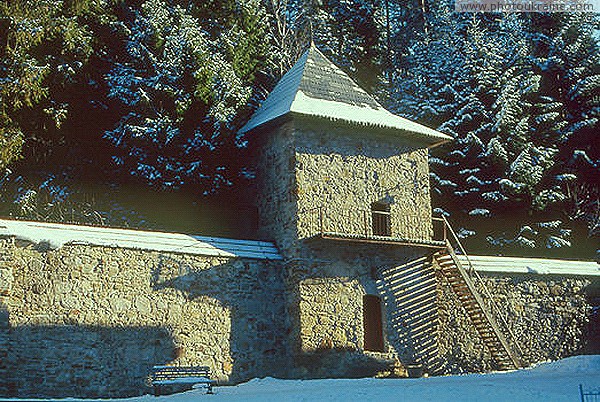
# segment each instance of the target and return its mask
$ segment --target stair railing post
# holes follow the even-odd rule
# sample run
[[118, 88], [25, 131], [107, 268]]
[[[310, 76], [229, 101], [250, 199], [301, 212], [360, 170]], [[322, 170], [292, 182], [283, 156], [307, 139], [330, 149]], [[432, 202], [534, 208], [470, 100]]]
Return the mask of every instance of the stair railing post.
[[[447, 240], [447, 223], [445, 219], [442, 221], [443, 231], [443, 241], [446, 242]], [[443, 215], [442, 216], [443, 218]]]

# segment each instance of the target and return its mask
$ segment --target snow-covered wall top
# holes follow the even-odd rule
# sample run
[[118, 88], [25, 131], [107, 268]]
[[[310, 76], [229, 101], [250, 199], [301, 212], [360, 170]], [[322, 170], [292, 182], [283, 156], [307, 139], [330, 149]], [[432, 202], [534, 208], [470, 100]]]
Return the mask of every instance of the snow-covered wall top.
[[258, 259], [281, 260], [282, 258], [275, 246], [269, 242], [189, 235], [185, 234], [99, 227], [26, 221], [6, 220], [0, 219], [0, 236], [14, 237], [18, 239], [39, 243], [45, 242], [52, 248], [59, 248], [67, 244], [82, 244], [118, 248], [126, 248], [159, 251], [198, 255], [229, 257], [240, 257]]
[[[484, 256], [468, 256], [475, 269], [480, 272], [514, 273], [521, 274], [573, 275], [580, 276], [600, 276], [600, 264], [590, 261], [581, 261], [550, 259], [534, 258], [503, 257]], [[463, 264], [467, 264], [466, 257], [462, 256], [458, 256]]]

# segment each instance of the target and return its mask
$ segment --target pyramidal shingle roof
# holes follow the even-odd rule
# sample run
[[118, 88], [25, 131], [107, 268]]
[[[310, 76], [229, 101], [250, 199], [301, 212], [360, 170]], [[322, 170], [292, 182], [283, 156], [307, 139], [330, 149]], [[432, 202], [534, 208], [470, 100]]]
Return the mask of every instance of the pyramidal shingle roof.
[[246, 124], [240, 129], [240, 133], [245, 133], [268, 122], [288, 114], [310, 116], [377, 128], [389, 131], [396, 131], [398, 135], [432, 146], [453, 139], [448, 136], [428, 127], [393, 114], [381, 106], [374, 98], [361, 88], [345, 73], [330, 61], [313, 45], [299, 59], [296, 63], [282, 78], [261, 106]]

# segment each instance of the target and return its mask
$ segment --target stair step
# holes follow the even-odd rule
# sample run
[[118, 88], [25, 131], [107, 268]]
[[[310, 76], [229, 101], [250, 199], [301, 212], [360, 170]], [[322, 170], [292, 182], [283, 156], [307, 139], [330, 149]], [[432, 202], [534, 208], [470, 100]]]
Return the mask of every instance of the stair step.
[[482, 332], [483, 333], [495, 333], [495, 332], [489, 324], [479, 321], [476, 325], [480, 326], [479, 327], [478, 331]]
[[463, 299], [459, 299], [459, 300], [464, 307], [470, 309], [473, 314], [477, 311], [481, 311], [481, 308], [475, 299], [471, 298], [461, 298]]
[[479, 304], [474, 297], [470, 296], [472, 297], [464, 297], [460, 300], [465, 307], [467, 306], [476, 308], [480, 310], [481, 308]]
[[514, 365], [511, 359], [507, 358], [504, 358], [504, 359], [497, 356], [494, 356], [492, 355], [493, 360], [497, 363], [498, 366], [507, 368], [508, 369], [509, 369], [515, 366]]
[[448, 272], [449, 271], [442, 272], [447, 279], [452, 282], [458, 282], [463, 283], [464, 281], [464, 279], [462, 275], [456, 270], [455, 270]]
[[501, 350], [493, 350], [495, 351], [490, 351], [496, 360], [510, 362], [510, 356], [505, 352], [501, 352]]
[[493, 341], [494, 343], [497, 339], [497, 337], [495, 334], [487, 333], [485, 334], [480, 334], [481, 338], [485, 340]]
[[460, 300], [462, 306], [466, 308], [471, 316], [478, 313], [481, 312], [481, 308], [478, 303], [474, 300], [470, 299], [466, 299], [464, 300]]
[[440, 270], [443, 275], [447, 277], [450, 277], [457, 276], [458, 273], [460, 276], [460, 272], [458, 270], [454, 265], [442, 265], [441, 267], [440, 265]]

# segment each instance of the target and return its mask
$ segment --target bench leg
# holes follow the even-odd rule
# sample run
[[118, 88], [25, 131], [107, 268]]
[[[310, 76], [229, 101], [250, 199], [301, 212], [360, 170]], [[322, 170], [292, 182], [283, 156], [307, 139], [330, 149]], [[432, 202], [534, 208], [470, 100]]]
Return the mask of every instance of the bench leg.
[[210, 394], [214, 394], [213, 390], [212, 389], [212, 385], [211, 383], [207, 383], [207, 392], [205, 393]]

